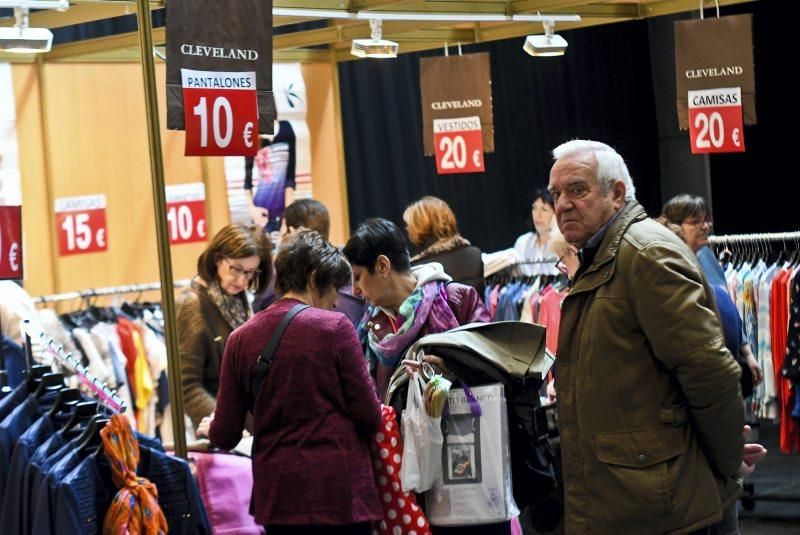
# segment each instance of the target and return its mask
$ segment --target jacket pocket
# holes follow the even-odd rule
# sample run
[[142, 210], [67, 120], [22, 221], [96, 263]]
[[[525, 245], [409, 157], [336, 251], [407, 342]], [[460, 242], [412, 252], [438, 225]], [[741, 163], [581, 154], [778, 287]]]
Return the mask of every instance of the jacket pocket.
[[596, 434], [595, 441], [597, 464], [591, 492], [591, 513], [599, 525], [642, 533], [664, 532], [674, 525], [669, 465], [685, 451], [683, 428], [670, 426], [647, 430]]

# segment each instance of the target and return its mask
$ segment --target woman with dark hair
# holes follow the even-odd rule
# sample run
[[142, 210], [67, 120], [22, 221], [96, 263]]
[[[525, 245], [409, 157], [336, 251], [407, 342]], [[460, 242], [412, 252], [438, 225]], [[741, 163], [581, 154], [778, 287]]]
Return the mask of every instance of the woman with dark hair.
[[473, 287], [479, 292], [483, 291], [484, 282], [483, 265], [480, 249], [472, 245], [460, 235], [454, 213], [446, 202], [436, 197], [426, 196], [408, 206], [404, 212], [403, 217], [410, 241], [421, 250], [411, 260], [411, 266], [434, 262], [440, 263], [446, 273], [456, 281]]
[[[539, 189], [534, 194], [531, 209], [531, 213], [534, 230], [522, 235], [515, 242], [514, 249], [523, 260], [551, 258], [555, 256], [551, 247], [551, 242], [553, 238], [560, 235], [555, 218], [555, 205], [552, 197], [546, 189]], [[526, 275], [557, 275], [558, 271], [554, 263], [530, 264], [521, 266], [521, 271]]]
[[196, 276], [192, 279], [191, 286], [176, 301], [176, 319], [182, 375], [184, 407], [195, 426], [204, 418], [214, 412], [219, 384], [220, 364], [225, 344], [232, 331], [246, 322], [252, 314], [246, 290], [254, 292], [266, 287], [272, 272], [271, 259], [272, 244], [262, 229], [256, 226], [228, 225], [219, 231], [198, 259]]
[[[199, 434], [208, 432], [212, 444], [231, 450], [241, 438], [247, 412], [252, 409], [255, 437], [253, 453], [254, 484], [252, 509], [256, 522], [267, 527], [267, 533], [340, 534], [370, 534], [370, 522], [383, 517], [373, 477], [368, 443], [382, 421], [380, 407], [353, 325], [344, 315], [330, 310], [335, 306], [339, 289], [351, 283], [351, 270], [343, 254], [314, 231], [300, 230], [287, 237], [275, 259], [276, 287], [280, 299], [232, 334], [226, 346], [216, 413], [200, 425]], [[302, 304], [309, 305], [295, 314], [284, 330], [259, 388], [252, 383], [257, 360], [286, 316]]]
[[384, 397], [390, 378], [408, 347], [424, 335], [442, 332], [471, 322], [489, 322], [490, 318], [476, 290], [469, 286], [453, 282], [438, 263], [423, 264], [412, 268], [403, 233], [395, 224], [385, 219], [378, 218], [368, 220], [359, 227], [342, 250], [352, 265], [353, 275], [353, 294], [366, 298], [370, 306], [358, 329], [366, 356], [375, 370], [379, 396]]

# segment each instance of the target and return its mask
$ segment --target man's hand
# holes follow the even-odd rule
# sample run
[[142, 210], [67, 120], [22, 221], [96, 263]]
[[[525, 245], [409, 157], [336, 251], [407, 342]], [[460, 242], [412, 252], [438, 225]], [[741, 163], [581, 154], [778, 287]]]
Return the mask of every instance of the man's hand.
[[[755, 469], [755, 464], [766, 456], [767, 450], [762, 445], [753, 443], [745, 443], [743, 461], [740, 470], [740, 475], [744, 477], [751, 475]], [[745, 424], [743, 433], [746, 441], [751, 432], [751, 427]]]

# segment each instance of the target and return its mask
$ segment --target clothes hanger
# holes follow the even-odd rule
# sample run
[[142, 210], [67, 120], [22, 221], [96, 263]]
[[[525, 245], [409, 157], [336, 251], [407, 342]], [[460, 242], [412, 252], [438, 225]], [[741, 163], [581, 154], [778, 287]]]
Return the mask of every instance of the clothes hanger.
[[25, 381], [25, 387], [28, 394], [33, 394], [39, 385], [43, 376], [51, 372], [52, 370], [50, 366], [42, 365], [33, 365], [28, 371]]
[[48, 416], [52, 418], [59, 412], [69, 412], [83, 399], [80, 391], [76, 388], [64, 388], [59, 391], [55, 401], [52, 407], [48, 413]]
[[65, 436], [67, 433], [80, 424], [87, 422], [97, 415], [98, 417], [98, 411], [99, 405], [97, 401], [91, 400], [77, 403], [71, 417], [61, 430], [62, 436]]
[[102, 439], [100, 435], [100, 432], [111, 420], [103, 416], [98, 416], [91, 419], [84, 431], [77, 440], [76, 450], [79, 452], [84, 453], [90, 450], [97, 450], [102, 448]]
[[55, 393], [65, 388], [64, 378], [61, 373], [46, 373], [41, 378], [34, 395], [38, 399], [40, 399], [47, 394], [51, 393]]

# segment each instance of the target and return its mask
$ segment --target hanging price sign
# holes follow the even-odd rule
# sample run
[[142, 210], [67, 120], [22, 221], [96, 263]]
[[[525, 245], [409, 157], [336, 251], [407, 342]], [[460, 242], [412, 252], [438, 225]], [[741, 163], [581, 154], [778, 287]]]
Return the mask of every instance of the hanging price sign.
[[22, 237], [21, 206], [0, 206], [0, 280], [11, 279], [23, 279]]
[[692, 153], [718, 153], [745, 152], [741, 88], [736, 87], [694, 91], [688, 91], [688, 99], [689, 125]]
[[166, 186], [167, 214], [170, 244], [177, 244], [206, 241], [207, 237], [207, 228], [205, 204], [205, 188], [203, 183], [191, 183]]
[[478, 116], [451, 119], [433, 119], [434, 144], [437, 170], [439, 174], [466, 173], [484, 172], [483, 147], [483, 139], [480, 120]]
[[255, 156], [259, 147], [257, 142], [258, 134], [258, 108], [256, 92], [256, 72], [218, 72], [181, 69], [183, 90], [184, 121], [186, 133], [185, 156]]
[[55, 203], [56, 221], [59, 245], [59, 251], [61, 256], [103, 251], [107, 251], [106, 206], [106, 200], [105, 195], [86, 196], [56, 199]]

